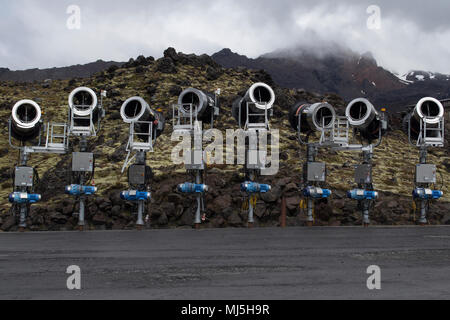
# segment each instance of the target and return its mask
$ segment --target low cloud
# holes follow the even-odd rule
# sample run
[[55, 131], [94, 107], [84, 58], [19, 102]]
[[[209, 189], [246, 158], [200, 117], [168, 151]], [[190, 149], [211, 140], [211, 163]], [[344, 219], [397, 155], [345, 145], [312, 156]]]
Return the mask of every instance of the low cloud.
[[[334, 42], [361, 53], [371, 51], [382, 66], [403, 74], [412, 68], [450, 73], [450, 62], [447, 58], [450, 53], [450, 22], [446, 16], [450, 9], [450, 1], [425, 2], [416, 0], [409, 1], [403, 0], [395, 1], [379, 0], [377, 4], [381, 10], [381, 30], [371, 30], [367, 29], [367, 6], [375, 4], [370, 1], [309, 1], [255, 1], [220, 0], [212, 1], [156, 1], [130, 0], [125, 2], [117, 0], [78, 1], [26, 0], [0, 0], [3, 4], [0, 16], [0, 66], [15, 69], [22, 69], [34, 67], [49, 67], [91, 62], [98, 59], [124, 61], [141, 54], [159, 57], [165, 48], [173, 45], [178, 51], [211, 54], [225, 47], [253, 57], [285, 47], [304, 47], [321, 52], [327, 43]], [[74, 4], [81, 8], [81, 30], [67, 30], [66, 23], [69, 16], [66, 12], [67, 7]]]

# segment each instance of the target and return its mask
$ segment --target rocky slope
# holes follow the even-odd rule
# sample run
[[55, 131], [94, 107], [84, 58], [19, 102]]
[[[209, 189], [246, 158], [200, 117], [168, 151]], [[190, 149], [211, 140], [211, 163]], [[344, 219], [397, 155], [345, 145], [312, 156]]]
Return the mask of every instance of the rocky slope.
[[[222, 131], [238, 127], [231, 115], [231, 105], [237, 94], [242, 94], [253, 82], [262, 81], [274, 86], [277, 96], [273, 128], [281, 130], [281, 168], [277, 176], [263, 178], [262, 182], [271, 183], [274, 188], [272, 192], [259, 198], [256, 210], [257, 226], [278, 226], [282, 194], [287, 198], [288, 225], [304, 225], [305, 215], [299, 208], [300, 194], [297, 186], [302, 177], [301, 166], [305, 156], [305, 149], [299, 147], [295, 134], [289, 127], [287, 113], [290, 106], [298, 100], [329, 101], [342, 113], [345, 104], [342, 98], [335, 95], [323, 96], [309, 93], [303, 90], [289, 90], [278, 87], [266, 72], [246, 69], [229, 69], [221, 67], [208, 56], [184, 55], [169, 48], [161, 59], [140, 57], [120, 67], [112, 67], [89, 78], [55, 81], [48, 85], [0, 82], [0, 116], [5, 125], [12, 106], [19, 99], [30, 98], [38, 101], [45, 113], [45, 120], [65, 121], [67, 110], [67, 98], [70, 91], [79, 86], [89, 86], [97, 91], [107, 89], [110, 96], [105, 102], [107, 114], [103, 130], [97, 138], [91, 140], [90, 145], [97, 157], [96, 184], [100, 193], [89, 200], [87, 220], [91, 229], [125, 229], [134, 227], [135, 217], [130, 213], [136, 210], [132, 204], [120, 201], [119, 192], [127, 189], [127, 178], [121, 172], [129, 129], [121, 120], [119, 110], [122, 102], [130, 96], [139, 95], [145, 98], [153, 108], [161, 108], [169, 120], [164, 134], [158, 139], [155, 152], [149, 155], [149, 164], [154, 169], [153, 199], [148, 211], [153, 228], [190, 227], [193, 219], [193, 200], [176, 193], [176, 185], [186, 181], [184, 166], [174, 166], [169, 159], [173, 144], [170, 140], [172, 129], [170, 120], [172, 113], [171, 105], [177, 102], [177, 98], [182, 89], [193, 86], [211, 92], [218, 88], [222, 89], [222, 115], [216, 126]], [[375, 154], [375, 187], [382, 192], [372, 217], [374, 224], [414, 224], [410, 195], [412, 188], [412, 177], [418, 151], [409, 147], [404, 134], [395, 127]], [[37, 167], [41, 178], [39, 191], [43, 196], [43, 202], [33, 205], [29, 220], [30, 230], [74, 230], [77, 221], [71, 214], [79, 209], [73, 198], [64, 195], [64, 187], [68, 182], [69, 155], [33, 155], [29, 164]], [[329, 172], [328, 184], [334, 191], [333, 198], [316, 206], [316, 225], [353, 225], [361, 223], [361, 216], [354, 201], [345, 199], [345, 191], [354, 187], [352, 166], [359, 158], [359, 154], [345, 153], [330, 153], [322, 150], [318, 160], [327, 160]], [[204, 227], [239, 227], [245, 225], [245, 215], [241, 209], [243, 197], [239, 191], [240, 184], [244, 178], [240, 166], [214, 166], [209, 169], [207, 181], [212, 190], [207, 196], [207, 220]], [[7, 128], [4, 124], [0, 129], [0, 229], [4, 231], [17, 230], [10, 212], [7, 196], [12, 190], [11, 171], [18, 158], [18, 153], [8, 147]], [[446, 197], [432, 206], [430, 220], [432, 224], [450, 223], [450, 187], [446, 184], [443, 189]], [[445, 182], [450, 181], [450, 160], [448, 148], [431, 151], [430, 160], [438, 165]]]

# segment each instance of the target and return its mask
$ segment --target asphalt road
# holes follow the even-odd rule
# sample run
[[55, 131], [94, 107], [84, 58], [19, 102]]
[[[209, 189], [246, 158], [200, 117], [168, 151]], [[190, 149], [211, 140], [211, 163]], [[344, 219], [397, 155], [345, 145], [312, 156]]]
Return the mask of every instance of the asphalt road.
[[[194, 230], [162, 230], [135, 232], [89, 232], [0, 234], [0, 299], [180, 299], [184, 300], [231, 299], [289, 299], [450, 299], [450, 227], [410, 227], [405, 228], [327, 228], [248, 229]], [[78, 265], [81, 269], [82, 290], [69, 291], [66, 286], [67, 277], [66, 270], [70, 265]], [[368, 290], [366, 284], [368, 276], [366, 268], [374, 264], [381, 268], [381, 290]]]

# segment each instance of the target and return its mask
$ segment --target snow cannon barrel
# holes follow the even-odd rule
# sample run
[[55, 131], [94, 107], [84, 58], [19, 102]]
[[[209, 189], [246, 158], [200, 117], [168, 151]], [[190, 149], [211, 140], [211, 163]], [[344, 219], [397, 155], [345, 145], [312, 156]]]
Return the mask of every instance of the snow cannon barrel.
[[[165, 119], [162, 113], [157, 111], [154, 111], [144, 99], [140, 97], [136, 96], [128, 99], [123, 103], [120, 112], [122, 118], [124, 122], [130, 124], [136, 122], [149, 122], [153, 123], [153, 138], [157, 138], [163, 133], [165, 125]], [[139, 134], [144, 134], [149, 132], [149, 123], [138, 123], [135, 128], [135, 132]], [[149, 137], [139, 136], [144, 140], [145, 140]]]
[[209, 121], [214, 113], [214, 108], [219, 106], [215, 106], [216, 102], [214, 94], [204, 92], [200, 90], [193, 88], [188, 88], [181, 93], [178, 100], [178, 103], [180, 107], [180, 110], [183, 116], [188, 118], [192, 115], [193, 119], [197, 118], [197, 120], [206, 122]]
[[336, 113], [334, 107], [327, 103], [319, 103], [311, 104], [303, 102], [299, 102], [292, 107], [289, 113], [289, 121], [293, 129], [297, 131], [299, 130], [299, 126], [300, 124], [301, 133], [306, 134], [311, 133], [315, 131], [322, 131], [333, 128], [336, 118]]
[[[361, 136], [369, 141], [377, 139], [379, 136], [382, 123], [379, 117], [378, 113], [372, 103], [368, 100], [364, 98], [359, 98], [350, 102], [346, 109], [346, 117], [350, 125], [360, 132]], [[383, 127], [382, 129], [382, 135], [384, 135], [386, 131]]]
[[[247, 104], [251, 114], [259, 114], [264, 115], [266, 108], [269, 112], [272, 109], [275, 103], [276, 97], [274, 90], [268, 85], [264, 83], [254, 83], [249, 89], [243, 97], [239, 97], [233, 104], [232, 109], [232, 115], [235, 119], [235, 120], [244, 124], [247, 119]], [[268, 112], [268, 118], [272, 115]]]
[[[426, 124], [427, 128], [432, 129], [437, 128], [442, 120], [444, 116], [444, 108], [441, 102], [435, 98], [429, 97], [425, 97], [419, 101], [411, 114], [407, 115], [404, 121], [404, 129], [407, 133], [408, 129], [408, 122], [410, 122], [410, 129], [411, 137], [414, 141], [418, 139], [421, 131], [421, 123]], [[436, 137], [438, 133], [436, 130], [427, 130], [427, 137]]]
[[15, 104], [12, 110], [11, 119], [11, 133], [13, 137], [19, 140], [24, 142], [33, 139], [39, 135], [41, 124], [41, 120], [42, 114], [40, 106], [35, 102], [31, 100], [21, 100]]
[[68, 102], [71, 114], [74, 120], [74, 125], [77, 127], [89, 127], [91, 124], [90, 117], [92, 117], [92, 121], [95, 122], [97, 121], [99, 116], [98, 99], [96, 93], [92, 89], [85, 87], [79, 87], [71, 92], [68, 99]]

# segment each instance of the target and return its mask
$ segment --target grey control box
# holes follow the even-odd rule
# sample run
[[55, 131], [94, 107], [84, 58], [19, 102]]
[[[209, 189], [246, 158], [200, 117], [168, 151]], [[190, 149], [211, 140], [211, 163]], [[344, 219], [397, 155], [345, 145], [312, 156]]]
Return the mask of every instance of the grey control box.
[[131, 166], [130, 166], [128, 174], [129, 182], [132, 185], [145, 185], [146, 183], [146, 166], [144, 165], [133, 165]]
[[94, 157], [93, 153], [85, 153], [75, 152], [74, 154], [73, 152], [72, 167], [72, 171], [75, 172], [93, 172], [94, 161]]
[[317, 182], [325, 182], [326, 180], [326, 165], [325, 163], [315, 162], [309, 162], [307, 165], [307, 179], [308, 181]]
[[368, 164], [361, 164], [363, 165], [359, 165], [355, 166], [355, 182], [358, 184], [371, 184], [372, 182], [372, 165]]
[[436, 183], [436, 174], [437, 170], [435, 165], [429, 164], [420, 164], [416, 166], [416, 183]]
[[30, 167], [16, 167], [15, 172], [15, 186], [18, 187], [33, 187], [33, 183], [34, 169]]

